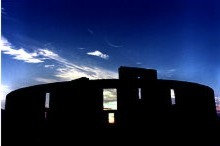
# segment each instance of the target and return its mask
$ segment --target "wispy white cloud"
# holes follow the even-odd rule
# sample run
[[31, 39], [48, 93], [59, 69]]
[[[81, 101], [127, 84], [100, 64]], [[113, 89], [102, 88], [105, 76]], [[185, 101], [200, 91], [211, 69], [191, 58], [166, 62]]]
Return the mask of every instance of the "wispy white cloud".
[[[47, 61], [45, 60], [56, 61], [53, 63], [57, 63], [59, 64], [56, 68], [54, 73], [54, 77], [58, 78], [61, 81], [68, 80], [72, 80], [81, 77], [87, 77], [91, 79], [102, 79], [117, 78], [117, 73], [103, 68], [92, 66], [94, 67], [87, 65], [80, 65], [72, 62], [62, 57], [56, 53], [51, 50], [47, 48], [41, 49], [43, 48], [36, 49], [33, 53], [29, 53], [23, 49], [19, 51], [19, 50], [14, 49], [14, 46], [3, 37], [1, 38], [3, 38], [1, 42], [3, 54], [7, 54], [15, 56], [12, 58], [19, 60], [21, 60], [28, 63], [41, 63]], [[95, 51], [93, 52], [89, 52], [86, 54], [91, 55], [92, 55], [100, 57], [106, 60], [109, 56], [100, 52], [101, 51]], [[56, 80], [46, 80], [42, 78], [37, 78], [38, 81], [47, 83], [48, 82], [53, 82]], [[45, 68], [56, 67], [53, 65], [44, 65]]]
[[52, 69], [56, 66], [54, 65], [44, 65], [45, 68], [49, 68]]
[[119, 48], [124, 46], [121, 45], [117, 45], [110, 42], [106, 36], [105, 41], [110, 47]]
[[54, 76], [62, 80], [71, 80], [82, 77], [87, 77], [91, 79], [95, 79], [112, 78], [117, 78], [117, 74], [114, 72], [98, 67], [93, 67], [86, 65], [79, 65], [68, 60], [62, 57], [50, 50], [46, 49], [38, 49], [38, 53], [47, 59], [49, 59], [55, 61], [60, 64], [58, 68], [56, 68], [56, 71]]
[[98, 67], [94, 67], [87, 65], [79, 65], [75, 63], [73, 63], [68, 60], [63, 58], [57, 54], [49, 50], [45, 50], [41, 49], [41, 55], [42, 55], [47, 58], [49, 58], [55, 61], [60, 64], [60, 68], [59, 66], [56, 70], [55, 77], [59, 78], [62, 80], [71, 80], [82, 77], [87, 77], [91, 79], [102, 79], [107, 78], [105, 79], [112, 78], [117, 78], [117, 74], [115, 72]]
[[103, 59], [107, 59], [106, 60], [110, 57], [108, 56], [110, 55], [104, 54], [101, 52], [97, 50], [93, 52], [88, 52], [87, 55], [90, 55], [99, 57]]
[[176, 71], [176, 69], [170, 69], [168, 70], [163, 72], [163, 73], [165, 76], [165, 77], [169, 78], [173, 77], [173, 76]]
[[0, 43], [1, 47], [1, 50], [3, 54], [7, 54], [13, 56], [13, 59], [19, 60], [23, 61], [27, 63], [38, 63], [45, 62], [42, 59], [36, 58], [38, 55], [36, 52], [32, 53], [30, 53], [26, 51], [22, 48], [18, 49], [14, 49], [13, 45], [9, 42], [8, 42], [3, 36]]
[[41, 63], [46, 61], [44, 60], [53, 60], [57, 61], [61, 63], [65, 63], [66, 61], [66, 60], [62, 58], [57, 54], [50, 50], [46, 48], [42, 49], [41, 48], [37, 49], [33, 52], [27, 52], [24, 48], [16, 49], [15, 48], [8, 40], [3, 37], [2, 38], [0, 43], [1, 47], [1, 50], [3, 54], [5, 54], [13, 56], [13, 59], [19, 60], [23, 61], [27, 63]]
[[43, 83], [49, 83], [58, 82], [58, 80], [54, 79], [46, 78], [38, 77], [34, 79], [37, 81]]
[[63, 80], [71, 80], [82, 77], [87, 77], [91, 79], [104, 79], [117, 78], [117, 74], [114, 72], [101, 68], [96, 67], [82, 66], [78, 66], [74, 64], [70, 65], [65, 65], [64, 67], [60, 68], [57, 69], [57, 72], [55, 76], [62, 79]]
[[38, 49], [37, 52], [38, 56], [43, 56], [48, 58], [45, 59], [52, 59], [56, 60], [56, 59], [60, 58], [59, 55], [47, 49]]

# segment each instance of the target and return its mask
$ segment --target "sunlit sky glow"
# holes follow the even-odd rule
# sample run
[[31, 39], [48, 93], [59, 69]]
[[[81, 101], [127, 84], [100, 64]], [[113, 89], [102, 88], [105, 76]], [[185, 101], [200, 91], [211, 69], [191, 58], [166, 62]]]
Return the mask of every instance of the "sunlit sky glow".
[[130, 1], [122, 0], [59, 0], [2, 0], [2, 13], [1, 54], [2, 60], [1, 99], [4, 102], [5, 95], [9, 92], [18, 88], [38, 84], [71, 80], [81, 77], [89, 77], [90, 79], [111, 78], [118, 78], [117, 71], [119, 66], [128, 66], [157, 69], [159, 78], [179, 80], [195, 82], [207, 85], [213, 88], [216, 96], [220, 97], [220, 0], [214, 0], [141, 0]]

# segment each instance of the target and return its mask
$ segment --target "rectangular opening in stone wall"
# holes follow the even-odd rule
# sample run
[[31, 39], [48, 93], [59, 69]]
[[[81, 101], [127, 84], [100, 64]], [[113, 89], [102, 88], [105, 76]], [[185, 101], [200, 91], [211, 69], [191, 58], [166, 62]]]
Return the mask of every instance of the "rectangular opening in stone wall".
[[175, 93], [174, 89], [170, 89], [171, 99], [171, 104], [174, 105], [176, 104], [175, 97]]
[[114, 124], [115, 122], [115, 114], [113, 113], [108, 113], [108, 123], [110, 124]]
[[47, 119], [47, 118], [49, 107], [50, 102], [49, 104], [50, 101], [50, 93], [46, 93], [45, 98], [45, 119]]
[[49, 108], [50, 97], [50, 93], [46, 93], [45, 100], [45, 108]]
[[141, 88], [138, 88], [138, 99], [142, 99]]
[[117, 110], [117, 89], [111, 88], [107, 88], [109, 89], [103, 89], [103, 109], [106, 110]]

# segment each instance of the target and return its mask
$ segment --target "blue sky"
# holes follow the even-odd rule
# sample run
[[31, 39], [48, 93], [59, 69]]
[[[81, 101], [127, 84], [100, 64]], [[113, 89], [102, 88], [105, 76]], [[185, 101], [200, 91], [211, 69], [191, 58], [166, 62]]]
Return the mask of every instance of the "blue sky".
[[1, 16], [2, 14], [1, 53], [2, 63], [1, 67], [2, 71], [1, 84], [3, 91], [2, 100], [6, 93], [18, 88], [38, 84], [60, 81], [72, 80], [79, 77], [84, 76], [94, 79], [103, 78], [117, 78], [117, 70], [119, 66], [128, 66], [148, 68], [153, 68], [158, 70], [159, 78], [179, 80], [195, 82], [207, 85], [214, 89], [216, 96], [220, 96], [220, 1], [216, 0], [156, 0], [152, 1], [148, 0], [138, 0], [134, 1], [122, 0], [58, 0], [2, 0]]

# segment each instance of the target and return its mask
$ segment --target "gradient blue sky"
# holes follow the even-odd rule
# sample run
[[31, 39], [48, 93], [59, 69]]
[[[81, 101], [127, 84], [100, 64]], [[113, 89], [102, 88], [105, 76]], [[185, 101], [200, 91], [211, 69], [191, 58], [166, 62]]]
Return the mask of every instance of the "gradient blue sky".
[[1, 85], [3, 90], [2, 99], [3, 101], [5, 93], [21, 87], [57, 81], [69, 80], [84, 76], [95, 79], [100, 78], [117, 78], [117, 70], [119, 66], [128, 66], [148, 68], [153, 68], [158, 70], [159, 78], [181, 80], [195, 82], [207, 85], [214, 89], [216, 96], [220, 96], [220, 0], [136, 0], [132, 1], [126, 0], [32, 0], [2, 0], [2, 32], [1, 37], [2, 77]]

